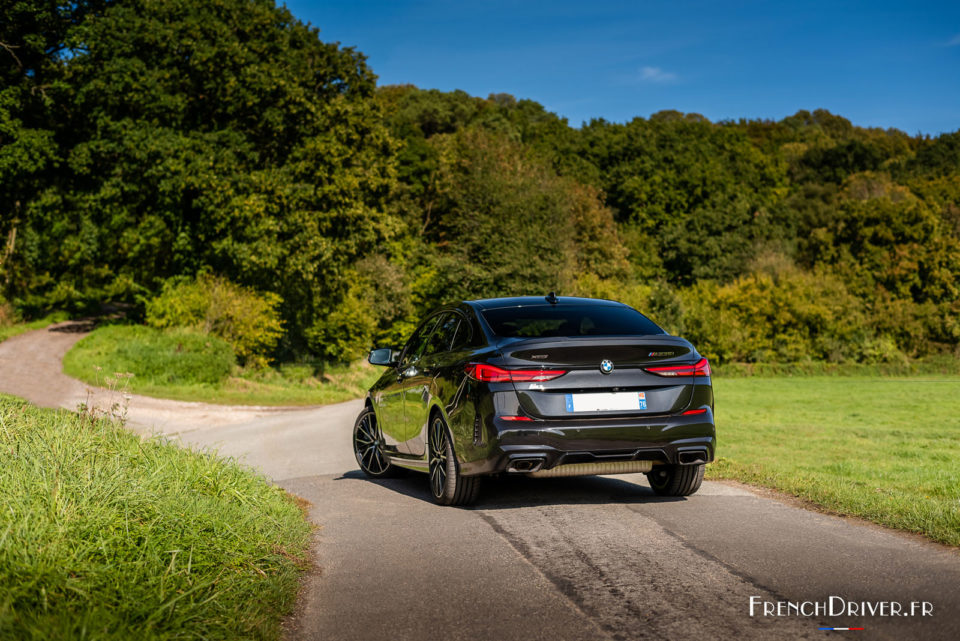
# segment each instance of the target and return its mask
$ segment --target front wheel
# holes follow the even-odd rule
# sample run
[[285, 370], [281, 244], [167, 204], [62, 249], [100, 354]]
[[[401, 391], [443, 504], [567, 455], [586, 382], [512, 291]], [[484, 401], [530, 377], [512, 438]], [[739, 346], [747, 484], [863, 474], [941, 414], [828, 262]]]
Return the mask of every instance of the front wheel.
[[443, 505], [467, 505], [475, 501], [479, 491], [480, 477], [462, 477], [457, 465], [449, 432], [444, 421], [439, 415], [432, 420], [429, 435], [429, 449], [428, 456], [431, 493], [436, 503]]
[[353, 435], [353, 445], [356, 459], [363, 473], [370, 478], [380, 478], [391, 476], [395, 470], [384, 454], [383, 447], [383, 440], [374, 411], [368, 408], [359, 415], [355, 424]]
[[701, 487], [705, 469], [705, 464], [695, 465], [656, 465], [653, 470], [647, 474], [649, 483], [654, 492], [661, 496], [688, 496], [693, 494]]

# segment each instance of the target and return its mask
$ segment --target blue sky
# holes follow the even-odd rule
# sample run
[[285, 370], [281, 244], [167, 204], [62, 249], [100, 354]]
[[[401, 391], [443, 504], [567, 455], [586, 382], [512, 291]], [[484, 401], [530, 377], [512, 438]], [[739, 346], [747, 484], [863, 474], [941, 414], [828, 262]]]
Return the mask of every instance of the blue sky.
[[355, 47], [366, 54], [381, 85], [411, 83], [423, 88], [461, 89], [478, 96], [501, 92], [535, 100], [577, 125], [594, 117], [620, 122], [666, 109], [700, 113], [713, 120], [748, 118], [778, 119], [802, 109], [826, 108], [862, 126], [894, 127], [912, 134], [960, 130], [960, 0], [949, 2], [693, 2], [537, 1], [406, 1], [358, 0], [338, 2], [286, 1], [294, 16], [321, 29], [321, 39]]

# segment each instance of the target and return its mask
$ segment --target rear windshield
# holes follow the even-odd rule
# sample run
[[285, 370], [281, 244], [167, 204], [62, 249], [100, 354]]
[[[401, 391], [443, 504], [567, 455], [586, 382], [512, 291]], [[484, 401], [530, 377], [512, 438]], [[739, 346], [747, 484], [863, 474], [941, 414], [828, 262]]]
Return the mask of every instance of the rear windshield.
[[558, 337], [665, 334], [661, 328], [632, 308], [609, 305], [543, 305], [545, 306], [514, 307], [482, 310], [483, 317], [496, 335], [503, 337]]

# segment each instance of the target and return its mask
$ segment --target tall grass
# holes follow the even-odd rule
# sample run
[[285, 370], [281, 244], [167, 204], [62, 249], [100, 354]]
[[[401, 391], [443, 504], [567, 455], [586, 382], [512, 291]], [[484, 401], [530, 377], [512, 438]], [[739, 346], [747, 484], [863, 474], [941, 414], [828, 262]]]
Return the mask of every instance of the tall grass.
[[143, 440], [114, 423], [65, 412], [39, 409], [19, 400], [0, 396], [0, 568], [0, 639], [270, 639], [279, 637], [279, 617], [291, 607], [310, 531], [298, 507], [284, 492], [242, 467], [209, 454], [190, 451], [152, 439]]

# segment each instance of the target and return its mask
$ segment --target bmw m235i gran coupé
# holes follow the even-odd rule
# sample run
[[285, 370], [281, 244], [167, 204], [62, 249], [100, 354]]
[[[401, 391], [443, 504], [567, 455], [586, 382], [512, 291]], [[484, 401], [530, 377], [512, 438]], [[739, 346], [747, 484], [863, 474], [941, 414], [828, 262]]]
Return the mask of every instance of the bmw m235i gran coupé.
[[706, 463], [713, 461], [715, 448], [714, 405], [709, 364], [687, 340], [670, 335], [635, 309], [614, 301], [560, 297], [548, 296], [463, 301], [430, 313], [403, 347], [373, 349], [368, 360], [387, 369], [370, 390], [354, 428], [353, 443], [357, 461], [365, 475], [378, 479], [402, 467], [427, 473], [433, 498], [443, 505], [469, 504], [476, 498], [481, 477], [499, 474], [523, 474], [539, 477], [605, 474], [646, 473], [651, 487], [659, 495], [684, 496], [699, 490]]

